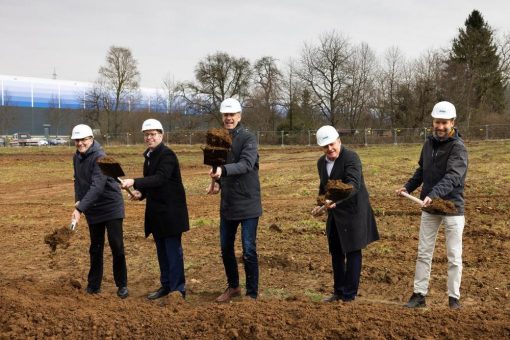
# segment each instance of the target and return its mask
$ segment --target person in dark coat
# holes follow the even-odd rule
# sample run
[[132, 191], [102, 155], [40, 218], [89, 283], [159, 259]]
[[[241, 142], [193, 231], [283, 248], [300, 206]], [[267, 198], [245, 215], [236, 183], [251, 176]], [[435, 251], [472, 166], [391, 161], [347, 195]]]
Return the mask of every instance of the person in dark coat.
[[183, 252], [181, 239], [182, 233], [189, 230], [189, 220], [185, 192], [181, 176], [177, 155], [163, 143], [164, 132], [161, 123], [154, 119], [147, 119], [142, 126], [142, 130], [146, 144], [148, 148], [144, 153], [145, 160], [143, 168], [143, 178], [127, 179], [122, 181], [122, 188], [135, 187], [134, 196], [130, 199], [137, 200], [146, 199], [145, 224], [145, 236], [152, 234], [155, 241], [160, 272], [161, 287], [148, 295], [148, 299], [157, 299], [167, 295], [171, 292], [179, 291], [184, 299], [186, 294]]
[[[353, 151], [342, 146], [338, 131], [333, 126], [323, 126], [316, 133], [318, 145], [323, 148], [324, 155], [319, 158], [317, 165], [320, 180], [319, 195], [325, 195], [327, 180], [340, 180], [344, 183], [350, 185], [354, 188], [346, 198], [336, 202], [327, 201], [326, 205], [328, 213], [326, 228], [330, 253], [332, 258], [332, 262], [334, 281], [333, 295], [324, 299], [326, 303], [340, 300], [353, 301], [357, 295], [360, 278], [362, 262], [362, 250], [369, 244], [379, 239], [375, 218], [370, 204], [369, 197], [364, 181], [361, 162], [359, 156]], [[317, 214], [321, 207], [317, 205], [311, 213]]]
[[464, 187], [468, 164], [468, 155], [463, 141], [458, 132], [454, 127], [456, 116], [455, 106], [451, 102], [443, 101], [436, 104], [433, 109], [431, 115], [433, 119], [433, 135], [429, 136], [423, 146], [419, 161], [419, 165], [414, 174], [403, 187], [396, 190], [397, 196], [404, 192], [410, 193], [422, 185], [420, 197], [423, 201], [423, 206], [427, 207], [436, 199], [441, 199], [453, 201], [457, 212], [451, 214], [422, 212], [413, 293], [405, 306], [411, 308], [422, 307], [426, 306], [425, 296], [427, 295], [434, 249], [438, 231], [442, 222], [445, 226], [445, 230], [448, 266], [447, 290], [450, 309], [460, 309], [460, 288], [462, 272], [462, 236], [465, 223], [464, 210]]
[[77, 150], [73, 158], [75, 199], [75, 208], [72, 214], [72, 218], [77, 224], [80, 220], [81, 213], [85, 214], [89, 226], [90, 238], [90, 270], [88, 276], [87, 294], [96, 294], [100, 292], [103, 270], [103, 254], [105, 237], [104, 235], [106, 230], [113, 259], [113, 271], [115, 283], [118, 288], [117, 295], [121, 298], [128, 297], [127, 280], [127, 269], [124, 250], [123, 235], [124, 202], [119, 186], [114, 179], [103, 175], [97, 163], [98, 158], [106, 156], [100, 144], [94, 140], [91, 128], [83, 124], [79, 124], [73, 128], [71, 137], [74, 141]]
[[258, 286], [259, 278], [258, 257], [256, 247], [256, 235], [259, 218], [262, 214], [260, 186], [258, 173], [259, 167], [259, 158], [256, 139], [240, 122], [242, 109], [240, 104], [236, 99], [228, 98], [221, 103], [220, 109], [224, 126], [229, 132], [232, 137], [232, 145], [228, 155], [226, 164], [217, 168], [216, 172], [210, 171], [212, 181], [208, 190], [208, 194], [216, 194], [221, 190], [220, 221], [220, 237], [222, 257], [228, 283], [226, 290], [215, 301], [220, 302], [228, 302], [234, 297], [240, 295], [239, 277], [234, 248], [234, 242], [239, 224], [241, 224], [241, 234], [243, 253], [243, 260], [246, 277], [246, 295], [254, 299], [258, 298]]

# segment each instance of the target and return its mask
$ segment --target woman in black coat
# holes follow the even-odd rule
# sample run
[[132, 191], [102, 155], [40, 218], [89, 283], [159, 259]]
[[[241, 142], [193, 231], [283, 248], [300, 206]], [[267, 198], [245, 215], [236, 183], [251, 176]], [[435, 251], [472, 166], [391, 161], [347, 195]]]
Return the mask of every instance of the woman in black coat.
[[[344, 199], [328, 204], [328, 215], [326, 228], [334, 275], [334, 290], [332, 295], [323, 301], [330, 302], [339, 300], [348, 301], [354, 300], [357, 294], [361, 272], [362, 258], [362, 250], [370, 243], [379, 239], [375, 218], [369, 200], [369, 196], [363, 178], [361, 162], [358, 155], [353, 151], [342, 146], [338, 133], [333, 126], [323, 126], [316, 133], [318, 143], [323, 149], [325, 154], [319, 158], [317, 165], [320, 179], [319, 194], [323, 196], [326, 192], [326, 185], [329, 180], [339, 180], [354, 187], [351, 193]], [[312, 213], [316, 213], [320, 207], [316, 207]]]
[[148, 119], [143, 123], [142, 130], [146, 144], [148, 148], [144, 153], [145, 160], [143, 170], [143, 178], [122, 180], [122, 188], [133, 186], [135, 188], [133, 200], [146, 200], [145, 223], [145, 236], [153, 235], [156, 244], [158, 260], [160, 268], [160, 274], [161, 287], [156, 291], [148, 295], [148, 299], [156, 299], [167, 295], [173, 291], [179, 291], [185, 298], [185, 283], [183, 253], [181, 241], [182, 233], [189, 230], [189, 220], [184, 187], [182, 182], [178, 160], [176, 155], [173, 151], [163, 144], [163, 128], [160, 122], [154, 119]]

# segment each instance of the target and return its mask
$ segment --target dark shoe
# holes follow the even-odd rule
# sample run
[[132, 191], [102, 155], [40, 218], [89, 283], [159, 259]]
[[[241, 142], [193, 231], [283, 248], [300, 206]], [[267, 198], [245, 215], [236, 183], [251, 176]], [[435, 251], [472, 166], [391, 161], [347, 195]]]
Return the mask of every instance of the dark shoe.
[[344, 297], [346, 296], [342, 297], [342, 301], [346, 303], [353, 302], [355, 300], [356, 296], [348, 297]]
[[410, 299], [404, 306], [410, 308], [415, 308], [424, 307], [426, 306], [425, 297], [425, 296], [419, 293], [413, 293]]
[[235, 288], [228, 287], [224, 292], [224, 293], [219, 296], [216, 300], [216, 302], [222, 303], [227, 302], [229, 302], [233, 297], [240, 296], [241, 290], [239, 287]]
[[161, 286], [158, 290], [149, 294], [148, 294], [147, 298], [150, 300], [154, 300], [165, 296], [169, 294], [170, 292], [171, 291], [166, 288], [162, 287]]
[[120, 287], [117, 291], [117, 296], [121, 298], [122, 299], [127, 298], [129, 294], [127, 287]]
[[86, 291], [89, 294], [99, 294], [100, 292], [100, 288], [96, 288], [88, 287], [87, 286]]
[[332, 294], [332, 295], [323, 299], [322, 302], [335, 302], [341, 300], [342, 300], [342, 296], [337, 294]]
[[450, 309], [451, 309], [455, 310], [460, 308], [461, 307], [460, 303], [458, 299], [453, 297], [449, 297], [449, 305]]

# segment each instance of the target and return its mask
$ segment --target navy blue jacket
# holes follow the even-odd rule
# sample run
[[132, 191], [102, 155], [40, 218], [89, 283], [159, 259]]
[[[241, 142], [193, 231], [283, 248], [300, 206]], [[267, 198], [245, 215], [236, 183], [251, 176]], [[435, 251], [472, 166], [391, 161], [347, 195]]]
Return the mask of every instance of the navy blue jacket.
[[75, 201], [81, 201], [76, 208], [85, 214], [88, 224], [96, 224], [115, 219], [124, 218], [125, 214], [124, 209], [124, 203], [119, 184], [112, 178], [103, 175], [97, 163], [98, 158], [105, 156], [105, 152], [97, 141], [93, 141], [92, 146], [83, 154], [76, 152], [73, 158], [74, 176]]
[[346, 253], [362, 249], [379, 238], [376, 222], [369, 200], [369, 195], [365, 185], [362, 170], [362, 165], [359, 157], [356, 152], [346, 148], [342, 145], [339, 157], [335, 161], [330, 176], [328, 176], [326, 167], [325, 156], [320, 157], [317, 163], [318, 171], [320, 179], [319, 194], [323, 196], [326, 192], [326, 185], [329, 179], [341, 181], [354, 187], [348, 197], [336, 203], [336, 208], [328, 210], [327, 233], [329, 238], [333, 219], [339, 236], [342, 250]]
[[420, 196], [422, 200], [427, 196], [432, 199], [437, 198], [454, 201], [458, 213], [452, 215], [464, 215], [464, 187], [468, 163], [468, 156], [464, 143], [456, 129], [454, 135], [442, 141], [433, 136], [429, 136], [423, 146], [418, 164], [419, 165], [414, 174], [404, 186], [409, 194], [423, 184], [422, 190]]
[[142, 199], [146, 199], [145, 224], [145, 236], [147, 237], [152, 233], [154, 238], [164, 238], [177, 236], [184, 232], [189, 230], [189, 220], [184, 187], [182, 182], [179, 164], [176, 154], [170, 149], [161, 142], [150, 154], [148, 148], [144, 153], [145, 160], [143, 168], [143, 173], [144, 177], [135, 179], [134, 188], [138, 190], [142, 193]]
[[229, 220], [240, 220], [262, 216], [261, 194], [259, 178], [258, 172], [259, 168], [259, 158], [256, 137], [239, 123], [236, 127], [230, 131], [232, 138], [232, 145], [227, 157], [227, 164], [222, 167], [224, 171], [220, 179], [221, 191], [221, 201], [220, 214], [222, 218]]

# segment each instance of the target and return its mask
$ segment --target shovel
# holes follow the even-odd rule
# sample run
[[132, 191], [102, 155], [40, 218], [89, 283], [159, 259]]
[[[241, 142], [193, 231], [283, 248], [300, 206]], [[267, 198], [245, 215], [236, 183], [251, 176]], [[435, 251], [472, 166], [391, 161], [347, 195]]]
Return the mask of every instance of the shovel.
[[423, 207], [423, 201], [405, 192], [402, 192], [399, 194], [421, 205], [423, 211], [431, 213], [452, 214], [458, 212], [453, 202], [440, 199], [434, 199], [430, 205], [426, 207]]
[[[204, 164], [212, 166], [212, 172], [216, 173], [218, 167], [226, 164], [228, 155], [232, 142], [232, 140], [228, 130], [221, 128], [219, 129], [208, 129], [206, 136], [206, 144], [205, 148], [202, 148], [204, 157]], [[216, 180], [212, 179], [213, 183]]]
[[[98, 159], [97, 161], [102, 173], [106, 176], [113, 178], [120, 183], [122, 179], [119, 177], [126, 176], [122, 169], [120, 163], [116, 161], [113, 157], [107, 156]], [[134, 194], [130, 188], [124, 188], [132, 197]]]

